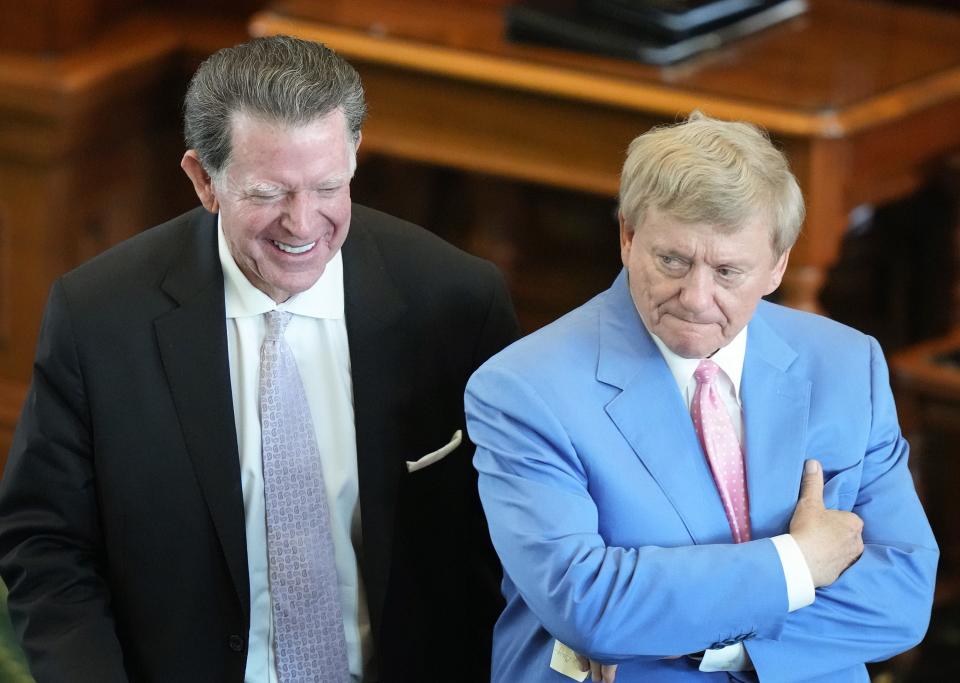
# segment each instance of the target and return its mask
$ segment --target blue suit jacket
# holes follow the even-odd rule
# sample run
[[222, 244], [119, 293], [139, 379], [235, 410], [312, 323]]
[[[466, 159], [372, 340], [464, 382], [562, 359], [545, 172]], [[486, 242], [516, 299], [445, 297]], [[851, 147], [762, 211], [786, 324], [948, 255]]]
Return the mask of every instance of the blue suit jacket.
[[[599, 661], [620, 663], [617, 682], [728, 679], [727, 673], [702, 674], [690, 658], [662, 659], [743, 640], [757, 673], [736, 674], [736, 679], [770, 681], [868, 681], [863, 662], [890, 657], [920, 641], [928, 624], [938, 551], [907, 469], [908, 446], [900, 434], [884, 359], [876, 340], [825, 318], [761, 302], [749, 326], [741, 393], [745, 422], [745, 449], [753, 541], [735, 546], [719, 496], [673, 376], [637, 314], [623, 272], [610, 289], [578, 309], [495, 356], [477, 371], [468, 383], [466, 405], [481, 495], [493, 538], [505, 570], [503, 590], [508, 603], [494, 633], [493, 681], [570, 681], [549, 668], [554, 638]], [[809, 606], [789, 614], [781, 562], [769, 537], [786, 532], [797, 500], [804, 459], [817, 458], [824, 464], [826, 506], [855, 511], [864, 521], [864, 555]]]

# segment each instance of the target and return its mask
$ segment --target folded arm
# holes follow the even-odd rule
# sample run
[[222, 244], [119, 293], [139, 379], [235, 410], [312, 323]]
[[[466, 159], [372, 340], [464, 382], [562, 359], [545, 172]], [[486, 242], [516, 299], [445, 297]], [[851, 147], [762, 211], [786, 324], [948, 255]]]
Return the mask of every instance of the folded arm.
[[[468, 425], [478, 448], [475, 463], [492, 536], [507, 573], [526, 604], [547, 631], [580, 654], [599, 662], [613, 663], [635, 657], [661, 657], [702, 650], [725, 640], [742, 638], [761, 680], [779, 680], [789, 660], [789, 676], [805, 678], [888, 657], [910, 647], [922, 637], [928, 621], [938, 551], [914, 490], [906, 465], [907, 447], [900, 435], [883, 356], [871, 341], [871, 417], [869, 442], [862, 459], [852, 515], [827, 509], [828, 521], [848, 526], [859, 554], [859, 521], [863, 519], [863, 554], [851, 567], [849, 557], [827, 569], [812, 558], [818, 589], [814, 604], [788, 614], [782, 566], [769, 538], [735, 545], [617, 547], [606, 544], [599, 532], [599, 512], [590, 490], [590, 468], [598, 466], [596, 452], [584, 463], [573, 439], [538, 392], [511, 371], [496, 367], [481, 370], [467, 389]], [[803, 530], [797, 529], [797, 540], [809, 551]]]
[[[871, 661], [883, 660], [907, 649], [923, 639], [929, 619], [938, 554], [936, 543], [918, 500], [907, 465], [908, 447], [899, 430], [885, 362], [877, 343], [871, 340], [871, 394], [872, 418], [869, 441], [863, 460], [861, 481], [852, 510], [863, 520], [864, 554], [832, 584], [818, 589], [814, 604], [790, 614], [778, 639], [759, 637], [745, 643], [761, 681], [772, 681], [804, 679]], [[792, 663], [788, 673], [781, 664], [786, 659]]]
[[719, 641], [753, 633], [776, 638], [787, 612], [786, 589], [778, 555], [769, 538], [736, 545], [616, 547], [607, 544], [599, 533], [598, 508], [590, 493], [587, 471], [567, 433], [546, 404], [530, 386], [510, 372], [486, 368], [473, 377], [467, 391], [468, 428], [478, 448], [475, 458], [481, 495], [495, 545], [508, 576], [545, 629], [577, 653], [606, 664], [640, 656], [658, 658], [702, 650]]

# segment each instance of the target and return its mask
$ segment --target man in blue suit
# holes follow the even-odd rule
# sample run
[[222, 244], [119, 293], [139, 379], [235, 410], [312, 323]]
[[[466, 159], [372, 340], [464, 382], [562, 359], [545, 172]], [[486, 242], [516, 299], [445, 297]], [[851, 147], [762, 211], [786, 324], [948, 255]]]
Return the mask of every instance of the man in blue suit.
[[884, 359], [876, 340], [825, 318], [760, 301], [778, 287], [803, 218], [803, 199], [784, 157], [757, 127], [694, 115], [681, 124], [654, 129], [634, 140], [623, 169], [620, 196], [620, 243], [624, 269], [608, 291], [487, 361], [468, 383], [466, 405], [482, 500], [495, 546], [504, 565], [505, 608], [494, 633], [493, 681], [583, 681], [580, 663], [591, 660], [595, 680], [640, 681], [869, 681], [864, 663], [890, 657], [920, 642], [928, 625], [938, 550], [907, 470], [908, 447], [900, 433]]

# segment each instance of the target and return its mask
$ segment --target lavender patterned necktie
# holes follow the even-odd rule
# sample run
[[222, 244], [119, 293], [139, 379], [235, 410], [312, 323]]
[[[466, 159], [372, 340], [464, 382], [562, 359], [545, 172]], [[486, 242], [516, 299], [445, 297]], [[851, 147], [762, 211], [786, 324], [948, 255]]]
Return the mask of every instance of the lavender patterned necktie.
[[267, 529], [267, 540], [277, 672], [281, 683], [342, 683], [350, 680], [327, 500], [315, 432], [301, 379], [292, 352], [282, 335], [293, 314], [275, 310], [266, 313], [267, 332], [261, 351], [260, 392], [263, 473]]

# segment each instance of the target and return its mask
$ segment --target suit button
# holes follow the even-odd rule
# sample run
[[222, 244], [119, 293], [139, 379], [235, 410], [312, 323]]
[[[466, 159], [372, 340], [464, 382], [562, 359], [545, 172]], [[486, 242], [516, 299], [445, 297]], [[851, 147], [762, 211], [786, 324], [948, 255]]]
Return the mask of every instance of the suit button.
[[235, 652], [242, 652], [244, 648], [244, 639], [239, 635], [234, 634], [229, 637], [228, 644], [230, 649]]

